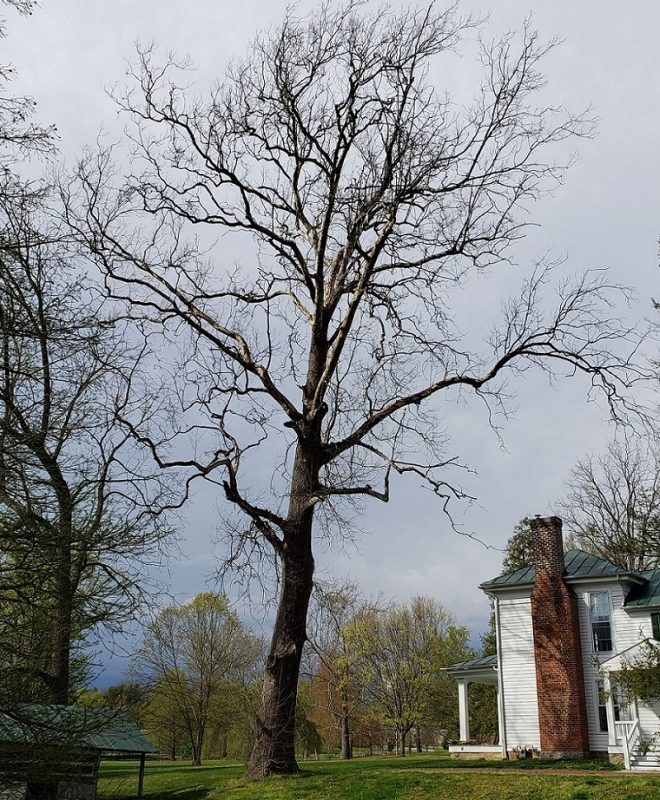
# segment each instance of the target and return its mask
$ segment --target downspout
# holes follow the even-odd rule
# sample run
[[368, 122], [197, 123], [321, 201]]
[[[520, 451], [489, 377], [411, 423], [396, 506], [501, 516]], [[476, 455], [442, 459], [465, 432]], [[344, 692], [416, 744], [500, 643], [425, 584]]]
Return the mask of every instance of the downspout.
[[495, 620], [496, 642], [497, 651], [498, 709], [499, 734], [502, 751], [502, 758], [508, 760], [508, 752], [506, 734], [506, 720], [503, 679], [501, 638], [499, 608], [499, 600], [497, 596], [494, 596], [494, 608]]

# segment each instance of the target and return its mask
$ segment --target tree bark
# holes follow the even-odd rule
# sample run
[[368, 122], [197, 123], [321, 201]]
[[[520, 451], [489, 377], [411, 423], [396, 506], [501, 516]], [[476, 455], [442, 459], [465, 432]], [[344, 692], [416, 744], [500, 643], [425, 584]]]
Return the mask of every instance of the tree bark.
[[352, 750], [350, 736], [350, 724], [349, 715], [347, 709], [343, 707], [341, 717], [341, 759], [347, 760], [352, 758]]
[[257, 721], [257, 737], [246, 772], [246, 778], [257, 779], [273, 774], [299, 772], [295, 755], [295, 723], [299, 670], [303, 647], [307, 638], [306, 625], [308, 608], [313, 586], [314, 564], [312, 537], [315, 505], [319, 486], [319, 476], [322, 463], [322, 421], [328, 405], [315, 405], [314, 399], [327, 354], [327, 322], [320, 312], [312, 335], [305, 388], [303, 392], [303, 419], [298, 429], [298, 438], [291, 476], [289, 504], [282, 545], [278, 554], [282, 568], [279, 604], [269, 655], [266, 662], [260, 712]]
[[416, 739], [416, 749], [418, 753], [422, 753], [421, 733], [419, 725], [417, 725], [415, 729]]
[[69, 490], [57, 466], [51, 466], [50, 474], [57, 493], [59, 502], [58, 539], [55, 544], [55, 561], [54, 565], [55, 579], [55, 605], [53, 617], [50, 664], [50, 686], [52, 701], [57, 704], [67, 705], [69, 701], [70, 683], [70, 669], [73, 605], [72, 599], [73, 595], [71, 575], [72, 569], [72, 560], [71, 545], [73, 521]]
[[263, 778], [271, 774], [298, 772], [298, 766], [295, 756], [295, 721], [299, 668], [303, 647], [306, 637], [306, 623], [307, 609], [312, 589], [313, 559], [310, 545], [284, 557], [280, 601], [270, 651], [266, 663], [260, 710], [257, 721], [257, 737], [246, 772], [247, 778]]
[[51, 666], [50, 664], [52, 702], [66, 706], [69, 700], [70, 678], [70, 653], [72, 630], [71, 620], [72, 614], [71, 591], [69, 576], [69, 563], [65, 557], [60, 559], [56, 569], [56, 603], [53, 622], [52, 635]]
[[293, 467], [287, 529], [280, 557], [282, 566], [281, 588], [277, 615], [270, 650], [266, 663], [260, 710], [257, 720], [257, 735], [246, 772], [246, 778], [257, 779], [273, 774], [298, 772], [299, 768], [295, 756], [295, 722], [299, 669], [303, 647], [306, 640], [306, 623], [308, 606], [313, 586], [314, 560], [312, 550], [312, 530], [314, 506], [311, 501], [318, 482], [319, 448], [306, 443], [299, 442]]

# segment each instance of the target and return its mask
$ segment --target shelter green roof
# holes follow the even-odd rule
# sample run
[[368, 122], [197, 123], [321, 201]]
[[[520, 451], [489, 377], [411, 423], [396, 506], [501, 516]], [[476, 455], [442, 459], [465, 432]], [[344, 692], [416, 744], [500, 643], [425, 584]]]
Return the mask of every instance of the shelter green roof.
[[59, 745], [103, 751], [134, 753], [154, 753], [158, 752], [133, 721], [122, 711], [111, 709], [99, 709], [78, 705], [67, 706], [53, 705], [21, 704], [0, 715], [0, 746], [10, 744]]
[[[644, 583], [644, 573], [634, 573], [627, 569], [599, 557], [578, 549], [573, 549], [566, 552], [564, 556], [565, 569], [564, 577], [570, 579], [588, 579], [608, 577], [629, 577], [639, 583]], [[484, 583], [480, 587], [486, 590], [499, 589], [533, 584], [535, 579], [535, 568], [530, 565], [512, 572], [506, 573]]]

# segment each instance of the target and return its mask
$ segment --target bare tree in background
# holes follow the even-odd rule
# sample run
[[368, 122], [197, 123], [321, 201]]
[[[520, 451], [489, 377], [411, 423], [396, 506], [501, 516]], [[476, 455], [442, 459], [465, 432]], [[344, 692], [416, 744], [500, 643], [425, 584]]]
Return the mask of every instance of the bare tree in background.
[[130, 345], [123, 321], [115, 318], [107, 300], [86, 278], [74, 251], [40, 205], [33, 190], [9, 198], [0, 192], [0, 606], [1, 616], [0, 669], [8, 678], [21, 674], [42, 686], [41, 699], [67, 705], [72, 687], [72, 646], [101, 625], [115, 629], [134, 613], [145, 587], [144, 567], [158, 560], [160, 542], [169, 531], [163, 512], [173, 498], [166, 481], [147, 453], [136, 447], [128, 429], [121, 424], [122, 415], [144, 423], [161, 409], [160, 400], [144, 389], [145, 344]]
[[611, 442], [603, 455], [586, 457], [573, 468], [565, 497], [559, 507], [575, 546], [634, 571], [654, 568], [660, 565], [660, 451], [656, 441], [622, 437]]
[[[12, 170], [17, 157], [21, 155], [48, 152], [53, 146], [56, 134], [54, 126], [42, 126], [32, 120], [36, 105], [32, 98], [24, 96], [12, 96], [8, 90], [8, 84], [14, 76], [14, 68], [9, 64], [0, 64], [0, 170], [3, 174], [0, 178], [3, 184], [7, 178], [7, 173]], [[3, 5], [15, 8], [19, 13], [28, 14], [38, 5], [30, 0], [2, 0]], [[6, 35], [4, 24], [0, 20], [0, 40]]]
[[[279, 604], [264, 680], [258, 738], [246, 773], [252, 777], [295, 771], [294, 730], [297, 684], [314, 572], [313, 537], [351, 502], [367, 498], [389, 501], [391, 473], [410, 474], [427, 483], [444, 504], [462, 491], [452, 483], [447, 470], [453, 464], [430, 399], [453, 402], [468, 392], [496, 407], [503, 399], [506, 380], [536, 365], [552, 374], [583, 373], [604, 392], [614, 412], [631, 377], [626, 357], [611, 354], [635, 338], [611, 310], [617, 290], [599, 273], [557, 286], [550, 306], [540, 301], [550, 287], [547, 269], [531, 271], [518, 296], [506, 303], [478, 352], [474, 331], [462, 331], [451, 313], [456, 291], [505, 260], [507, 247], [524, 234], [516, 211], [561, 177], [561, 167], [547, 162], [546, 148], [587, 130], [584, 121], [558, 110], [534, 106], [534, 93], [544, 85], [537, 66], [547, 50], [530, 31], [482, 47], [483, 79], [471, 109], [453, 103], [428, 82], [430, 65], [453, 52], [471, 22], [459, 19], [454, 8], [369, 13], [356, 1], [339, 7], [326, 3], [302, 20], [291, 10], [278, 30], [255, 40], [247, 60], [234, 64], [207, 100], [195, 100], [182, 86], [177, 63], [158, 65], [151, 50], [141, 51], [135, 87], [121, 102], [133, 122], [135, 174], [123, 185], [108, 151], [88, 154], [79, 167], [76, 186], [67, 188], [68, 220], [104, 272], [109, 291], [182, 340], [186, 330], [195, 346], [183, 365], [184, 403], [199, 434], [189, 457], [173, 451], [172, 432], [165, 444], [136, 430], [164, 466], [187, 467], [219, 485], [245, 522], [234, 529], [229, 563], [246, 574], [262, 569], [261, 557], [274, 557], [280, 572]], [[228, 265], [221, 246], [204, 252], [186, 237], [188, 227], [235, 234], [249, 254], [245, 267]]]

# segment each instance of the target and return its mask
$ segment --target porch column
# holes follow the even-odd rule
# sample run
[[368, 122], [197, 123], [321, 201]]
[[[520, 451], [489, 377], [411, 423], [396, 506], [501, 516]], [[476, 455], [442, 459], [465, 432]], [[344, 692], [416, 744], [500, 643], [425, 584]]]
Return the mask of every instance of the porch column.
[[460, 740], [464, 742], [469, 740], [469, 722], [468, 699], [468, 688], [469, 684], [467, 680], [458, 680], [459, 719]]
[[605, 672], [603, 680], [603, 687], [607, 698], [606, 703], [606, 707], [608, 734], [608, 746], [615, 746], [618, 744], [617, 739], [617, 733], [615, 725], [614, 701], [610, 676], [608, 672]]

